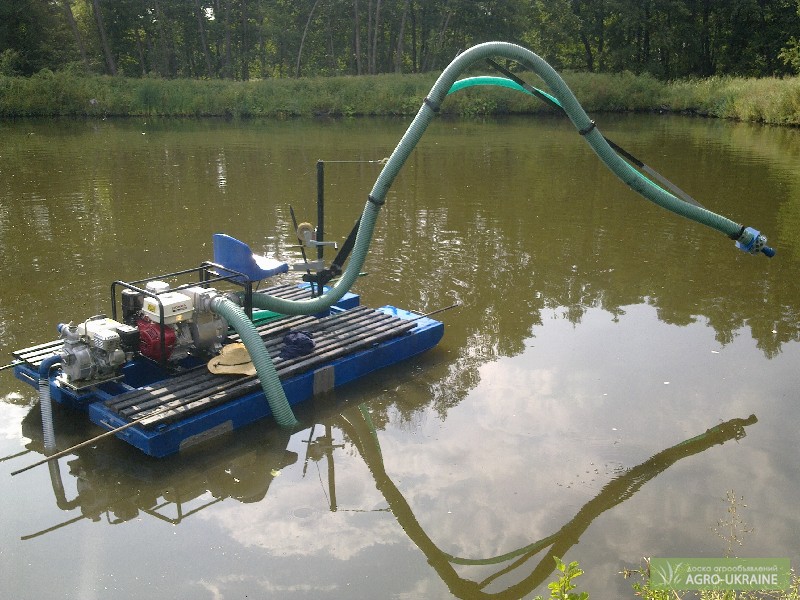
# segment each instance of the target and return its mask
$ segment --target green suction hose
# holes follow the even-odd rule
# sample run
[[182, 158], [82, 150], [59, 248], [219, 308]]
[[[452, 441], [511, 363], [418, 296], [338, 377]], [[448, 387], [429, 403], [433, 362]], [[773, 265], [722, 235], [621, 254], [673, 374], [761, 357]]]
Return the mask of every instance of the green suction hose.
[[241, 340], [248, 352], [255, 367], [266, 398], [276, 422], [282, 427], [289, 428], [294, 426], [298, 423], [289, 404], [277, 373], [263, 341], [252, 323], [243, 310], [233, 302], [222, 296], [217, 296], [211, 302], [211, 309], [225, 319], [230, 326], [239, 334]]
[[749, 252], [762, 251], [769, 256], [775, 253], [765, 246], [766, 239], [754, 230], [745, 228], [731, 220], [698, 206], [687, 203], [661, 188], [643, 176], [620, 157], [611, 147], [585, 112], [562, 78], [542, 59], [531, 51], [516, 45], [500, 42], [490, 42], [475, 47], [459, 55], [442, 74], [426, 100], [426, 104], [437, 107], [454, 83], [454, 74], [463, 71], [477, 61], [493, 56], [501, 56], [518, 62], [531, 70], [541, 77], [551, 90], [555, 99], [598, 156], [615, 175], [645, 198], [675, 213], [715, 229], [737, 241], [740, 248]]
[[310, 314], [326, 310], [349, 291], [362, 268], [373, 234], [376, 220], [391, 185], [448, 94], [475, 85], [496, 85], [526, 91], [520, 86], [506, 79], [481, 77], [467, 79], [457, 82], [456, 78], [477, 62], [494, 56], [516, 61], [541, 77], [553, 93], [546, 95], [561, 106], [578, 131], [608, 168], [627, 185], [647, 199], [677, 214], [717, 230], [737, 242], [737, 247], [751, 254], [762, 252], [771, 257], [775, 251], [766, 246], [766, 238], [753, 228], [748, 228], [702, 207], [684, 201], [650, 181], [619, 156], [604, 138], [563, 80], [550, 65], [533, 52], [518, 45], [502, 42], [488, 42], [469, 49], [452, 61], [437, 80], [420, 109], [383, 168], [376, 181], [365, 205], [352, 254], [347, 266], [338, 282], [327, 292], [316, 298], [303, 300], [287, 300], [263, 294], [254, 295], [253, 306], [289, 315]]
[[479, 76], [462, 79], [455, 82], [448, 91], [448, 95], [455, 93], [469, 87], [476, 86], [493, 86], [504, 87], [533, 96], [537, 96], [542, 98], [552, 105], [561, 108], [560, 104], [556, 98], [539, 89], [528, 86], [524, 86], [520, 83], [509, 78], [486, 76]]
[[517, 91], [530, 94], [524, 87], [509, 79], [500, 77], [479, 76], [459, 80], [454, 83], [448, 92], [449, 95], [470, 87], [477, 86], [490, 86], [505, 87]]
[[[538, 75], [550, 88], [552, 95], [535, 89], [535, 95], [542, 95], [562, 108], [578, 131], [608, 168], [626, 184], [645, 198], [670, 211], [716, 230], [736, 241], [737, 247], [751, 254], [762, 252], [768, 256], [774, 255], [774, 251], [766, 245], [766, 238], [754, 229], [748, 228], [702, 207], [682, 200], [654, 183], [631, 166], [612, 148], [583, 109], [567, 85], [554, 69], [536, 54], [520, 46], [503, 42], [488, 42], [469, 49], [452, 61], [436, 81], [415, 117], [381, 171], [365, 204], [350, 260], [337, 283], [317, 298], [301, 300], [288, 300], [265, 294], [253, 294], [253, 306], [287, 315], [313, 314], [326, 310], [347, 293], [361, 272], [372, 238], [377, 217], [393, 181], [422, 136], [448, 94], [475, 85], [497, 85], [530, 93], [528, 89], [509, 79], [486, 77], [470, 78], [457, 82], [456, 78], [477, 62], [494, 57], [501, 57], [518, 62]], [[295, 421], [274, 368], [252, 324], [248, 326], [240, 322], [245, 313], [232, 303], [215, 300], [216, 310], [236, 328], [252, 357], [276, 420], [286, 426], [294, 425]]]

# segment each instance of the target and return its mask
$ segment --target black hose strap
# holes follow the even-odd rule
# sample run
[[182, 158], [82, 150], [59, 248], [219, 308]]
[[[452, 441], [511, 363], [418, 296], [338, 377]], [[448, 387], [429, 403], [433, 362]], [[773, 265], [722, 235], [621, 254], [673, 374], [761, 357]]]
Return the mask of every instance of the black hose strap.
[[741, 226], [741, 228], [738, 233], [730, 235], [729, 238], [735, 241], [738, 241], [745, 232], [746, 228], [745, 226]]
[[385, 203], [385, 199], [381, 201], [379, 201], [370, 194], [368, 197], [368, 201], [379, 207], [383, 206]]
[[440, 110], [440, 106], [432, 101], [427, 95], [424, 99], [424, 104], [428, 106], [430, 108], [437, 114]]
[[589, 125], [585, 128], [578, 131], [581, 136], [584, 136], [591, 132], [596, 127], [596, 123], [592, 120], [591, 120]]

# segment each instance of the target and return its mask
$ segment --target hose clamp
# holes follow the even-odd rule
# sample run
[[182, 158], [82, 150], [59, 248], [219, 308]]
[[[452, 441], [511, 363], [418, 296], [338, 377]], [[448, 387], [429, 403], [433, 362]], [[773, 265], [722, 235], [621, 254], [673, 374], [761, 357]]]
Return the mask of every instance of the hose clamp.
[[584, 136], [591, 132], [596, 126], [596, 124], [594, 120], [590, 120], [590, 123], [585, 128], [581, 129], [578, 133], [582, 136]]
[[751, 227], [746, 227], [736, 242], [736, 247], [745, 252], [755, 255], [762, 251], [766, 246], [767, 238], [757, 230]]
[[423, 101], [423, 103], [435, 113], [438, 113], [440, 110], [440, 105], [436, 103], [428, 97], [426, 96]]

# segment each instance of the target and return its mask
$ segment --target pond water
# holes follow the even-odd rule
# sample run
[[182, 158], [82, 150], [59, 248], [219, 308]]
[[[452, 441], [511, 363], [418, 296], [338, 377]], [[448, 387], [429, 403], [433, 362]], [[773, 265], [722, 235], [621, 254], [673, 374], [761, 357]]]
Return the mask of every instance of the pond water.
[[[447, 328], [440, 346], [417, 358], [306, 403], [295, 411], [303, 426], [291, 433], [265, 421], [176, 458], [152, 461], [113, 438], [14, 477], [9, 473], [43, 457], [37, 394], [7, 371], [0, 373], [0, 573], [6, 595], [16, 598], [531, 598], [554, 577], [552, 555], [579, 561], [586, 574], [577, 581], [594, 598], [635, 597], [619, 571], [639, 567], [644, 556], [782, 556], [800, 565], [798, 389], [800, 352], [800, 131], [670, 116], [600, 116], [602, 132], [681, 186], [710, 209], [764, 232], [778, 253], [774, 259], [746, 256], [721, 234], [673, 215], [639, 198], [607, 171], [567, 121], [537, 117], [488, 122], [435, 120], [390, 190], [357, 291], [372, 306], [388, 304], [425, 312], [461, 303], [440, 316]], [[381, 166], [405, 130], [407, 120], [232, 122], [214, 121], [25, 121], [0, 124], [0, 355], [56, 338], [55, 324], [109, 311], [109, 284], [194, 266], [211, 257], [211, 233], [222, 231], [246, 241], [256, 250], [296, 261], [290, 205], [301, 220], [315, 220], [315, 161], [326, 160], [327, 238], [342, 240], [359, 214]], [[57, 445], [63, 449], [101, 432], [80, 414], [56, 407]], [[741, 543], [731, 543], [731, 492], [742, 523], [732, 526]]]

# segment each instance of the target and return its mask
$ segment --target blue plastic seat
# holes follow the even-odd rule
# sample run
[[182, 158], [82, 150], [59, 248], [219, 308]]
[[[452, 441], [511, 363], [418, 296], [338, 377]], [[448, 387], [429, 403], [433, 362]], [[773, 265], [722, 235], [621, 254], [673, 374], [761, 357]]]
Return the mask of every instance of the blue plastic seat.
[[[252, 282], [259, 281], [278, 274], [288, 272], [289, 268], [287, 263], [268, 257], [254, 254], [248, 245], [241, 241], [225, 234], [217, 233], [213, 236], [213, 250], [215, 263], [231, 271], [243, 274]], [[243, 280], [239, 276], [236, 280]]]

